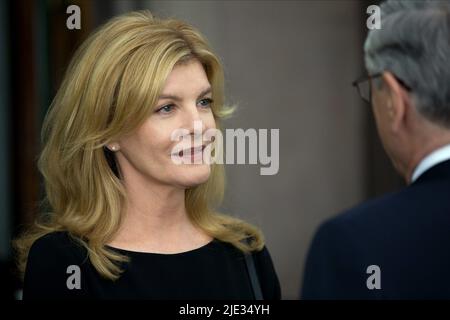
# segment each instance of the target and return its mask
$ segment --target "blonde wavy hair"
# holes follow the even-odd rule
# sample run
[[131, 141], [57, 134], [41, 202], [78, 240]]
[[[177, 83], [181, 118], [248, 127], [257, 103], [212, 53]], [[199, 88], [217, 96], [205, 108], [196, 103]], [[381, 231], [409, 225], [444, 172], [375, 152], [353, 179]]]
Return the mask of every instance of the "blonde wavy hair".
[[[175, 19], [160, 19], [152, 16], [151, 12], [145, 10], [132, 12], [113, 18], [93, 33], [76, 51], [69, 65], [61, 85], [43, 122], [42, 137], [43, 148], [38, 161], [38, 167], [44, 179], [47, 202], [50, 210], [44, 213], [14, 242], [19, 270], [23, 277], [30, 248], [37, 239], [51, 232], [64, 231], [86, 248], [91, 263], [103, 277], [113, 280], [117, 279], [122, 271], [119, 263], [128, 261], [127, 257], [109, 249], [105, 246], [118, 230], [126, 194], [115, 165], [114, 156], [105, 146], [120, 136], [129, 133], [138, 128], [152, 112], [169, 74], [176, 64], [191, 59], [196, 59], [202, 63], [212, 87], [213, 102], [212, 109], [216, 123], [220, 129], [220, 120], [231, 111], [224, 106], [224, 83], [222, 66], [218, 58], [211, 50], [205, 38], [194, 27]], [[217, 212], [216, 209], [222, 200], [224, 192], [224, 173], [222, 164], [212, 164], [209, 181], [185, 191], [185, 204], [189, 217], [194, 224], [212, 237], [231, 244], [245, 253], [263, 248], [265, 242], [259, 229], [239, 219]]]

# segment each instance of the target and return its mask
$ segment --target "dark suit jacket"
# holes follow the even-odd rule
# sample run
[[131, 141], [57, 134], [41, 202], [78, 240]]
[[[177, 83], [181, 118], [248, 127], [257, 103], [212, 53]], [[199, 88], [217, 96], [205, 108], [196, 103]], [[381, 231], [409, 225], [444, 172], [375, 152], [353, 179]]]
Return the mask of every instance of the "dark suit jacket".
[[[438, 164], [424, 173], [412, 184], [400, 191], [363, 204], [331, 219], [320, 226], [312, 242], [307, 258], [301, 294], [302, 299], [422, 299], [437, 298], [450, 299], [450, 160]], [[366, 282], [373, 272], [366, 273], [369, 265], [377, 265], [380, 269], [380, 278], [381, 289], [368, 289]]]

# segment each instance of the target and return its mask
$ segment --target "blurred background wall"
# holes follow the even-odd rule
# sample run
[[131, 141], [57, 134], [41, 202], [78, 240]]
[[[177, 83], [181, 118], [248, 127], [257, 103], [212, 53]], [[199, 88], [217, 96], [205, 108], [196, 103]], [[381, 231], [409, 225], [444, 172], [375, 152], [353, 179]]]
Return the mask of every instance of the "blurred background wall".
[[[301, 284], [304, 260], [313, 234], [320, 223], [343, 210], [364, 200], [401, 187], [400, 178], [395, 174], [379, 143], [369, 106], [362, 103], [350, 83], [364, 72], [362, 46], [366, 32], [367, 6], [376, 2], [352, 0], [328, 1], [182, 1], [122, 0], [104, 1], [20, 0], [0, 2], [0, 46], [0, 145], [0, 276], [9, 286], [2, 286], [3, 294], [9, 295], [21, 285], [11, 273], [12, 263], [11, 238], [36, 217], [38, 201], [44, 196], [41, 179], [36, 171], [36, 158], [40, 149], [39, 132], [43, 117], [58, 87], [65, 69], [74, 51], [93, 29], [115, 15], [136, 9], [149, 9], [157, 16], [182, 18], [197, 27], [209, 40], [224, 63], [228, 102], [238, 104], [237, 112], [225, 123], [225, 128], [280, 129], [280, 163], [278, 175], [260, 176], [260, 165], [227, 165], [228, 190], [222, 210], [258, 225], [263, 231], [282, 285], [283, 299], [297, 299]], [[66, 29], [67, 7], [75, 3], [81, 8], [82, 30]]]

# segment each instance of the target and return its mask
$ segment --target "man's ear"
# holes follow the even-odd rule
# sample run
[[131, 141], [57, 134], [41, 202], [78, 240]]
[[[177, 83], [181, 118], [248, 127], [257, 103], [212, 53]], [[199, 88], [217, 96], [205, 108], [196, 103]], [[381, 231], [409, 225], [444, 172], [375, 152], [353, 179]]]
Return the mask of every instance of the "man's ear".
[[403, 126], [406, 119], [407, 115], [410, 110], [410, 100], [408, 95], [406, 91], [391, 72], [385, 71], [382, 76], [387, 94], [387, 98], [386, 105], [391, 129], [396, 132]]

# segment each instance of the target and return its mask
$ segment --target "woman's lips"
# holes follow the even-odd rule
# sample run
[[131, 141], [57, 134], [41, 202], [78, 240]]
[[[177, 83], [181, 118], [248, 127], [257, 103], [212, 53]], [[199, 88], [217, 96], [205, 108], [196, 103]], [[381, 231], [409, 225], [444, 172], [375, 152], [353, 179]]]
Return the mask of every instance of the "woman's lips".
[[198, 154], [202, 154], [203, 150], [205, 149], [206, 145], [204, 145], [197, 147], [193, 147], [181, 150], [178, 152], [178, 156], [181, 157], [186, 156], [190, 156], [192, 157]]

